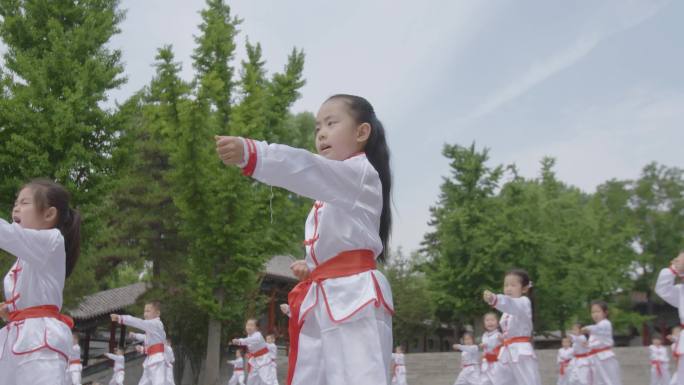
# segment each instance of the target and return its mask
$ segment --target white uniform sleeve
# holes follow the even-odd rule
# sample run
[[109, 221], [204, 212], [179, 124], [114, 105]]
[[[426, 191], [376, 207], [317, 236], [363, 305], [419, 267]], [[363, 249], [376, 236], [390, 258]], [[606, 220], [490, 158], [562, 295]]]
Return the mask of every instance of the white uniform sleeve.
[[175, 362], [175, 358], [174, 353], [172, 349], [169, 345], [165, 344], [165, 358], [168, 363], [172, 364]]
[[675, 280], [676, 276], [670, 267], [661, 270], [658, 276], [655, 288], [655, 291], [660, 297], [671, 305], [678, 308], [680, 304], [679, 299], [680, 299], [679, 294], [681, 284], [675, 285]]
[[45, 262], [45, 258], [60, 247], [64, 247], [63, 237], [58, 229], [40, 230], [26, 229], [15, 223], [11, 224], [0, 218], [0, 248], [20, 259], [23, 259], [34, 264], [39, 265]]
[[108, 358], [112, 360], [116, 361], [116, 360], [118, 356], [114, 354], [110, 353], [105, 353], [104, 355]]
[[144, 342], [145, 340], [145, 335], [141, 333], [131, 333], [132, 336], [135, 341], [140, 342]]
[[294, 148], [284, 145], [253, 141], [256, 146], [256, 163], [252, 177], [264, 183], [283, 188], [309, 198], [351, 209], [355, 206], [357, 199], [365, 189], [364, 180], [374, 175], [378, 179], [377, 173], [368, 162], [358, 162], [354, 160], [338, 161], [329, 159], [306, 150]]
[[557, 354], [557, 360], [556, 360], [558, 364], [562, 362], [563, 361], [561, 351], [560, 349]]
[[456, 346], [458, 350], [465, 352], [475, 353], [479, 352], [479, 347], [476, 345], [465, 345], [457, 344]]
[[525, 296], [515, 298], [505, 295], [501, 294], [497, 294], [495, 302], [493, 305], [496, 309], [504, 313], [507, 313], [519, 317], [526, 317], [531, 318], [531, 303], [529, 299]]
[[246, 346], [246, 345], [255, 344], [260, 342], [264, 340], [260, 333], [256, 332], [250, 336], [243, 338], [237, 339], [239, 345]]
[[608, 320], [603, 320], [594, 325], [585, 326], [591, 334], [599, 336], [612, 336], [612, 326]]
[[[157, 332], [160, 327], [162, 327], [158, 319], [146, 320], [131, 316], [127, 315], [121, 315], [119, 321], [120, 324], [133, 327], [142, 330], [146, 332]], [[137, 339], [137, 335], [135, 338]], [[144, 336], [143, 339], [144, 342]]]

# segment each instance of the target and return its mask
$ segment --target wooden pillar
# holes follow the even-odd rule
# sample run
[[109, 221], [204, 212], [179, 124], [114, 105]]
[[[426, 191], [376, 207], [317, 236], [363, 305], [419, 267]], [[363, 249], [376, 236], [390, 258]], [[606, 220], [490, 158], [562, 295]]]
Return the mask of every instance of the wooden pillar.
[[92, 328], [87, 328], [86, 331], [85, 339], [84, 344], [83, 361], [83, 365], [85, 368], [88, 364], [89, 356], [90, 345], [91, 333]]
[[116, 331], [118, 324], [118, 323], [112, 321], [111, 323], [110, 321], [110, 328], [109, 349], [109, 353], [113, 353], [116, 346]]
[[276, 314], [275, 310], [276, 294], [276, 288], [274, 287], [271, 291], [270, 299], [269, 304], [268, 327], [268, 333], [274, 333], [275, 325], [275, 320]]
[[123, 349], [125, 348], [126, 332], [126, 327], [125, 325], [121, 325], [119, 341], [118, 346], [119, 348]]

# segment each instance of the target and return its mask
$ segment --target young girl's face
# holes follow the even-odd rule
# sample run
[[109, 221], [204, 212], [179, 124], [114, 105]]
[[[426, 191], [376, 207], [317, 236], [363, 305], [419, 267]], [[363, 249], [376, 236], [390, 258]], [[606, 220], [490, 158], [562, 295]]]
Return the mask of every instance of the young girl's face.
[[656, 338], [652, 339], [652, 342], [654, 346], [658, 347], [662, 345], [662, 340], [659, 338]]
[[516, 298], [520, 297], [526, 292], [526, 288], [523, 288], [522, 283], [520, 277], [514, 274], [510, 274], [505, 276], [504, 285], [504, 294], [511, 297]]
[[370, 133], [370, 126], [366, 123], [358, 125], [351, 113], [346, 101], [341, 98], [337, 98], [326, 101], [320, 108], [317, 115], [316, 120], [315, 143], [318, 153], [326, 158], [333, 160], [344, 160], [363, 150], [364, 147]]
[[498, 326], [498, 321], [496, 316], [492, 314], [487, 314], [484, 319], [484, 325], [486, 330], [491, 332], [492, 331], [496, 330]]
[[266, 342], [271, 344], [275, 343], [275, 337], [271, 335], [268, 335], [266, 338]]
[[57, 210], [53, 207], [41, 211], [34, 198], [34, 191], [29, 187], [25, 187], [20, 192], [15, 202], [12, 214], [12, 220], [23, 228], [39, 230], [54, 228], [57, 220]]
[[256, 323], [252, 320], [250, 320], [246, 322], [245, 329], [246, 333], [251, 335], [253, 333], [257, 330]]
[[474, 344], [474, 340], [472, 335], [467, 334], [463, 336], [463, 344], [466, 345], [472, 345]]
[[567, 349], [571, 347], [571, 342], [569, 338], [563, 338], [562, 341], [562, 347]]
[[591, 316], [594, 321], [595, 322], [599, 322], [605, 319], [606, 318], [606, 314], [604, 310], [598, 305], [592, 305], [591, 310]]
[[146, 320], [149, 320], [157, 318], [160, 316], [160, 312], [154, 305], [150, 304], [146, 304], [144, 308], [143, 318]]
[[571, 333], [574, 335], [580, 335], [581, 333], [581, 329], [580, 325], [573, 325], [572, 330], [571, 328]]
[[403, 348], [401, 346], [397, 346], [395, 349], [395, 353], [403, 353]]

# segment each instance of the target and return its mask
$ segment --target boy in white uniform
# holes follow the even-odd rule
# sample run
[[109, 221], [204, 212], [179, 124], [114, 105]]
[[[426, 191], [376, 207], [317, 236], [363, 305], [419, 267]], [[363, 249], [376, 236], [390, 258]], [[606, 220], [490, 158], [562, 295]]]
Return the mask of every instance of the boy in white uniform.
[[166, 385], [166, 367], [165, 346], [166, 336], [163, 323], [160, 319], [161, 311], [161, 304], [157, 301], [151, 301], [145, 305], [144, 312], [144, 319], [141, 319], [127, 315], [111, 314], [112, 321], [145, 331], [144, 342], [144, 351], [147, 356], [143, 364], [143, 373], [138, 385]]
[[125, 371], [125, 362], [124, 351], [120, 348], [115, 349], [115, 354], [109, 353], [105, 353], [105, 356], [110, 359], [114, 362], [113, 373], [112, 377], [108, 385], [124, 385]]

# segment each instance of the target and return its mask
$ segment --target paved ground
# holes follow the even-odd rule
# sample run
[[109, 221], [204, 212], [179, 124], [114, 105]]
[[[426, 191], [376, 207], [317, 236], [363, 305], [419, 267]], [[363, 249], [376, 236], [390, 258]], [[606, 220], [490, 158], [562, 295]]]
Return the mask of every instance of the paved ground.
[[[454, 382], [460, 368], [460, 353], [418, 353], [416, 354], [407, 354], [406, 361], [409, 385], [450, 385]], [[629, 348], [616, 348], [615, 350], [621, 365], [623, 376], [623, 385], [649, 385], [649, 374], [648, 357], [646, 348], [631, 347]], [[544, 385], [555, 385], [557, 369], [555, 363], [556, 351], [550, 350], [541, 350], [537, 352], [540, 362], [540, 368]], [[138, 359], [127, 362], [125, 385], [136, 385], [141, 374], [141, 367], [142, 361]], [[84, 379], [84, 385], [95, 379], [103, 385], [107, 385], [111, 376], [111, 370]], [[279, 359], [279, 375], [281, 379], [281, 385], [285, 384], [286, 366], [286, 357], [282, 356]], [[222, 370], [226, 385], [229, 377], [229, 369], [225, 366]], [[193, 385], [187, 382], [180, 385]]]

